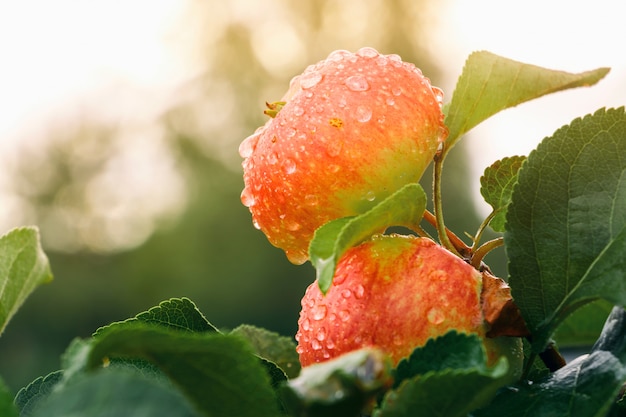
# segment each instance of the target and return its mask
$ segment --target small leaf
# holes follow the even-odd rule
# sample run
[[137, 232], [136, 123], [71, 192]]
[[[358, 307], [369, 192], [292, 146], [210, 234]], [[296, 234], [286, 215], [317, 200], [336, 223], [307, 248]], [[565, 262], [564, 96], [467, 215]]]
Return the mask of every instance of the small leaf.
[[524, 156], [514, 156], [501, 159], [485, 169], [484, 173], [480, 180], [481, 186], [480, 192], [487, 203], [492, 206], [494, 217], [490, 220], [490, 225], [493, 230], [497, 232], [504, 232], [506, 210], [511, 198], [513, 187], [517, 180], [517, 173], [526, 157]]
[[282, 369], [289, 378], [294, 378], [300, 373], [300, 364], [295, 342], [293, 338], [282, 336], [277, 333], [253, 326], [249, 325], [241, 325], [236, 328], [229, 334], [240, 336], [246, 339], [254, 349], [256, 354], [265, 359], [272, 361]]
[[331, 285], [337, 263], [345, 251], [368, 238], [374, 234], [383, 232], [390, 226], [404, 226], [410, 228], [418, 224], [422, 217], [426, 207], [426, 195], [420, 184], [408, 184], [375, 206], [370, 210], [358, 216], [338, 219], [330, 222], [321, 227], [316, 231], [309, 248], [310, 259], [317, 272], [317, 279], [321, 292], [326, 293]]
[[24, 227], [11, 230], [0, 238], [0, 334], [2, 334], [8, 322], [26, 299], [38, 285], [51, 281], [52, 276], [47, 258], [41, 247], [38, 230], [33, 227]]
[[486, 51], [479, 51], [471, 54], [468, 58], [455, 88], [450, 104], [446, 109], [445, 123], [449, 131], [447, 142], [448, 149], [452, 147], [462, 135], [484, 120], [502, 110], [542, 96], [551, 93], [567, 89], [595, 84], [609, 72], [608, 67], [575, 74], [552, 70], [507, 59]]
[[0, 416], [7, 417], [18, 417], [18, 411], [16, 407], [13, 402], [13, 398], [8, 388], [4, 383], [2, 379], [0, 379]]
[[623, 108], [604, 110], [574, 121], [543, 141], [530, 155], [520, 171], [507, 212], [507, 230], [504, 236], [509, 262], [509, 280], [514, 298], [533, 336], [533, 351], [541, 352], [556, 329], [570, 313], [586, 303], [602, 298], [614, 304], [626, 305], [626, 180], [626, 115]]
[[397, 387], [385, 395], [380, 409], [375, 412], [374, 417], [404, 417], [418, 415], [446, 417], [465, 416], [471, 411], [488, 403], [499, 388], [506, 384], [508, 377], [508, 364], [506, 358], [502, 358], [490, 369], [486, 363], [486, 355], [480, 339], [474, 335], [465, 335], [451, 332], [441, 337], [430, 341], [424, 347], [416, 349], [409, 359], [401, 361], [397, 370]]
[[525, 384], [509, 389], [501, 391], [490, 405], [474, 414], [478, 417], [522, 416], [551, 417], [604, 417], [615, 401], [623, 383], [626, 378], [626, 314], [622, 308], [615, 308], [608, 319], [599, 340], [589, 355], [583, 355], [545, 378], [532, 384]]
[[202, 332], [198, 333], [184, 332], [140, 322], [130, 322], [103, 329], [93, 341], [87, 364], [88, 368], [98, 368], [107, 358], [137, 358], [149, 361], [161, 369], [206, 415], [231, 416], [274, 416], [278, 414], [277, 400], [270, 385], [269, 377], [262, 364], [240, 337], [211, 332]]
[[197, 308], [193, 302], [187, 298], [174, 298], [162, 302], [157, 306], [151, 308], [147, 311], [140, 313], [133, 318], [106, 326], [97, 330], [94, 335], [110, 326], [115, 326], [120, 323], [140, 321], [145, 323], [149, 323], [177, 330], [181, 330], [195, 332], [216, 332], [218, 331], [205, 317]]
[[40, 377], [36, 379], [27, 386], [21, 389], [16, 396], [14, 401], [20, 412], [20, 417], [26, 417], [31, 415], [33, 411], [40, 402], [49, 396], [53, 389], [59, 382], [62, 379], [63, 373], [62, 371], [55, 371], [44, 377]]
[[292, 380], [284, 387], [282, 397], [292, 415], [296, 416], [323, 417], [359, 417], [364, 407], [382, 391], [390, 386], [391, 380], [389, 359], [379, 350], [369, 348], [348, 353], [328, 361], [303, 368], [300, 376]]
[[36, 417], [65, 417], [70, 416], [93, 417], [126, 416], [140, 416], [163, 417], [177, 416], [184, 417], [199, 417], [201, 416], [180, 392], [169, 385], [145, 378], [139, 374], [120, 369], [105, 369], [93, 374], [84, 375], [60, 389], [56, 389], [46, 398], [39, 402], [29, 416]]

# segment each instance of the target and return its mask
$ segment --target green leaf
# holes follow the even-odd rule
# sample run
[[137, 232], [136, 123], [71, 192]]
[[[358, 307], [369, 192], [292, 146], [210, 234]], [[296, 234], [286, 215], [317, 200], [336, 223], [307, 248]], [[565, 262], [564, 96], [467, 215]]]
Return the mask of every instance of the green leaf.
[[0, 377], [0, 416], [7, 417], [18, 417], [18, 411], [16, 407], [13, 402], [13, 397], [8, 388]]
[[501, 391], [490, 405], [476, 413], [476, 417], [524, 416], [545, 417], [604, 417], [614, 402], [626, 377], [626, 314], [622, 307], [613, 310], [606, 323], [599, 340], [589, 355], [583, 355], [545, 378], [532, 384], [524, 384], [511, 389]]
[[177, 330], [196, 332], [218, 332], [217, 328], [213, 326], [197, 308], [195, 304], [188, 298], [174, 298], [162, 302], [157, 306], [151, 308], [147, 311], [140, 313], [133, 318], [106, 326], [97, 330], [95, 335], [110, 326], [115, 326], [121, 323], [138, 321], [157, 325]]
[[30, 416], [35, 417], [66, 417], [70, 416], [93, 417], [136, 416], [167, 417], [173, 416], [188, 417], [199, 417], [200, 415], [183, 395], [169, 385], [153, 380], [145, 378], [139, 374], [120, 369], [105, 369], [96, 373], [84, 375], [60, 389], [56, 389], [46, 398], [37, 404]]
[[564, 321], [555, 331], [554, 338], [559, 348], [592, 346], [597, 339], [608, 316], [613, 307], [611, 303], [603, 300], [599, 300], [585, 305], [581, 307], [564, 320]]
[[2, 334], [8, 322], [26, 299], [38, 285], [52, 280], [52, 276], [47, 258], [41, 247], [38, 230], [33, 227], [24, 227], [11, 230], [0, 238], [0, 334]]
[[484, 120], [502, 110], [542, 96], [551, 93], [567, 89], [595, 84], [609, 72], [609, 68], [602, 68], [576, 74], [552, 70], [511, 60], [486, 51], [479, 51], [471, 54], [468, 58], [456, 86], [449, 106], [445, 110], [445, 123], [448, 128], [447, 149], [452, 148], [462, 135]]
[[513, 187], [517, 180], [517, 174], [526, 156], [514, 156], [501, 159], [485, 169], [484, 173], [480, 180], [481, 186], [480, 192], [487, 203], [490, 204], [493, 210], [493, 217], [489, 223], [492, 229], [498, 232], [504, 232], [505, 219], [507, 207], [510, 202]]
[[296, 345], [293, 338], [282, 336], [277, 333], [253, 326], [249, 325], [241, 325], [230, 332], [235, 335], [245, 338], [251, 344], [256, 354], [265, 359], [272, 361], [282, 369], [289, 378], [294, 378], [300, 373], [300, 366], [299, 357], [296, 351]]
[[351, 352], [328, 361], [303, 368], [299, 377], [292, 380], [284, 387], [282, 398], [293, 416], [324, 417], [343, 417], [360, 416], [364, 406], [370, 403], [375, 396], [391, 384], [390, 363], [388, 359], [381, 351], [369, 348]]
[[375, 206], [370, 210], [358, 216], [338, 219], [330, 222], [321, 227], [316, 231], [309, 248], [309, 254], [311, 262], [316, 269], [318, 285], [323, 293], [327, 292], [331, 285], [337, 263], [341, 257], [348, 249], [365, 240], [376, 233], [380, 233], [392, 226], [403, 226], [411, 228], [419, 224], [426, 207], [426, 195], [419, 183], [408, 184]]
[[230, 415], [245, 416], [273, 416], [278, 415], [277, 401], [270, 384], [269, 376], [261, 363], [244, 340], [239, 337], [212, 332], [193, 333], [180, 331], [140, 322], [130, 322], [103, 329], [93, 341], [87, 364], [88, 368], [98, 368], [110, 358], [136, 358], [148, 360], [160, 369], [207, 415], [224, 416]]
[[572, 312], [584, 304], [602, 298], [614, 304], [626, 305], [626, 155], [626, 115], [623, 108], [603, 110], [574, 121], [543, 141], [530, 155], [520, 171], [507, 212], [507, 230], [504, 236], [509, 262], [509, 280], [514, 298], [533, 336], [533, 351], [541, 352], [556, 328]]
[[20, 417], [26, 417], [32, 415], [33, 411], [41, 401], [48, 397], [49, 395], [62, 378], [64, 372], [60, 371], [55, 371], [44, 377], [40, 377], [36, 379], [27, 386], [21, 389], [15, 398], [15, 404], [20, 413]]
[[480, 339], [476, 335], [469, 336], [451, 332], [437, 339], [429, 341], [423, 348], [416, 349], [408, 360], [402, 360], [397, 369], [397, 378], [401, 381], [394, 390], [389, 391], [385, 396], [380, 409], [375, 412], [374, 417], [405, 417], [417, 415], [437, 416], [444, 417], [465, 416], [471, 411], [489, 402], [499, 388], [506, 384], [508, 377], [508, 366], [506, 358], [502, 358], [490, 369], [486, 363], [486, 355]]

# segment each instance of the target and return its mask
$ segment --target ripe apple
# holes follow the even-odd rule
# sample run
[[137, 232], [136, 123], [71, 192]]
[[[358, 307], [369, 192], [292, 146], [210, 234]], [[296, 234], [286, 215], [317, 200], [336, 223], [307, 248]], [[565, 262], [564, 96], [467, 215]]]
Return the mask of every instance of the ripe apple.
[[428, 340], [454, 330], [462, 333], [479, 335], [485, 346], [489, 364], [493, 364], [503, 354], [507, 356], [514, 375], [521, 370], [522, 363], [521, 339], [512, 337], [487, 338], [488, 326], [485, 322], [481, 300], [482, 275], [470, 265], [430, 239], [399, 235], [377, 236], [347, 251], [338, 264], [332, 285], [326, 295], [321, 294], [316, 281], [309, 286], [304, 296], [296, 336], [301, 364], [305, 366], [324, 361], [363, 347], [378, 347], [387, 353], [395, 364], [412, 353], [415, 348], [425, 345]]
[[251, 211], [254, 225], [263, 231], [273, 245], [283, 249], [291, 263], [300, 264], [308, 260], [308, 246], [316, 229], [331, 220], [362, 213], [405, 185], [419, 180], [446, 134], [441, 108], [442, 91], [432, 85], [413, 64], [403, 62], [398, 55], [383, 55], [371, 48], [363, 48], [355, 53], [335, 50], [327, 59], [309, 67], [292, 81], [289, 89], [280, 102], [269, 104], [266, 113], [274, 117], [240, 144], [239, 152], [244, 159], [243, 165], [245, 186], [241, 196], [242, 201]]

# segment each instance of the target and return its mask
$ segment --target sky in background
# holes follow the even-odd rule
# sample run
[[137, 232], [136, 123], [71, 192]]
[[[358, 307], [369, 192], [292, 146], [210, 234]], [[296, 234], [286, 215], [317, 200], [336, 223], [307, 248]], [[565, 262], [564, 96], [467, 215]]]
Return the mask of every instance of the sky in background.
[[[89, 99], [109, 87], [122, 84], [158, 97], [169, 94], [175, 85], [193, 76], [199, 67], [192, 52], [184, 47], [194, 31], [184, 27], [188, 2], [171, 0], [94, 1], [62, 0], [23, 0], [0, 2], [0, 159], [10, 155], [16, 141], [38, 141], [54, 116], [78, 104], [89, 104]], [[444, 90], [449, 98], [466, 57], [473, 51], [485, 49], [513, 59], [555, 69], [576, 72], [602, 67], [613, 67], [607, 78], [594, 87], [560, 93], [505, 111], [472, 130], [471, 151], [475, 182], [472, 189], [478, 194], [478, 178], [484, 168], [501, 157], [529, 153], [542, 139], [564, 124], [604, 106], [621, 106], [626, 104], [626, 58], [622, 46], [626, 33], [620, 2], [607, 0], [583, 1], [561, 1], [531, 0], [524, 2], [506, 2], [494, 0], [446, 0], [438, 2], [436, 30], [429, 34], [430, 50], [444, 73]], [[165, 100], [154, 100], [143, 114], [158, 114]], [[129, 118], [143, 116], [131, 110], [138, 103], [127, 102]], [[255, 9], [242, 7], [242, 15]], [[113, 107], [117, 112], [122, 104], [117, 103]], [[298, 42], [287, 36], [285, 42]]]

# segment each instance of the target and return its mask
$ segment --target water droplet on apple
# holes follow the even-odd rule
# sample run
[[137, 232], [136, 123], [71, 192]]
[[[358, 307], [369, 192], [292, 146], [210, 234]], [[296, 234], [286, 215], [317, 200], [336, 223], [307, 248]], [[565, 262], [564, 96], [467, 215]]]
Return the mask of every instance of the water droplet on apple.
[[330, 350], [334, 349], [335, 347], [335, 345], [331, 338], [326, 341], [326, 348]]
[[391, 54], [387, 56], [389, 61], [396, 67], [400, 67], [402, 64], [402, 60], [400, 56], [396, 54]]
[[318, 350], [322, 349], [322, 345], [321, 344], [317, 339], [313, 339], [311, 342], [311, 345], [312, 349], [317, 351]]
[[388, 58], [385, 56], [381, 55], [376, 59], [376, 63], [380, 66], [384, 66], [387, 65], [388, 61]]
[[301, 226], [298, 222], [292, 221], [286, 221], [285, 224], [285, 228], [286, 226], [287, 230], [294, 232], [300, 229], [301, 227]]
[[325, 359], [329, 359], [330, 357], [330, 353], [326, 350], [324, 350], [323, 353], [323, 358]]
[[443, 100], [444, 96], [443, 92], [440, 88], [432, 86], [432, 90], [435, 95], [435, 97], [439, 106], [442, 107], [443, 105]]
[[326, 338], [326, 329], [323, 327], [321, 327], [318, 331], [316, 335], [316, 339], [321, 342], [322, 340], [323, 342]]
[[371, 119], [372, 115], [372, 111], [369, 107], [365, 106], [358, 106], [356, 110], [356, 117], [358, 121], [363, 123], [367, 122]]
[[289, 138], [293, 137], [297, 134], [296, 129], [292, 128], [288, 128], [286, 132], [286, 136]]
[[393, 106], [395, 104], [395, 100], [391, 97], [386, 99], [386, 103], [391, 106]]
[[338, 107], [342, 108], [346, 107], [347, 103], [345, 98], [343, 97], [341, 97], [338, 101], [337, 103]]
[[346, 274], [337, 274], [333, 279], [333, 285], [338, 285], [342, 284], [345, 280], [346, 278]]
[[283, 169], [286, 174], [293, 174], [296, 170], [296, 166], [295, 162], [291, 159], [285, 159], [283, 162]]
[[241, 199], [242, 204], [247, 207], [251, 207], [255, 205], [256, 201], [256, 200], [249, 187], [246, 186], [243, 190], [240, 197]]
[[301, 328], [305, 331], [309, 331], [310, 329], [310, 321], [308, 319], [304, 319], [301, 324]]
[[402, 93], [402, 89], [400, 87], [396, 86], [397, 87], [393, 87], [391, 91], [394, 96], [400, 96]]
[[256, 148], [260, 136], [260, 132], [256, 132], [244, 139], [241, 143], [239, 147], [239, 153], [242, 158], [246, 158], [250, 157]]
[[356, 53], [356, 55], [363, 57], [372, 58], [379, 56], [379, 54], [377, 50], [373, 48], [369, 47], [364, 47], [359, 49]]
[[338, 62], [344, 59], [344, 55], [345, 56], [352, 54], [348, 51], [346, 50], [337, 50], [332, 52], [331, 52], [327, 59], [333, 61]]
[[365, 293], [365, 288], [363, 287], [364, 286], [360, 284], [355, 288], [354, 293], [356, 298], [359, 299], [363, 298], [363, 297]]
[[268, 163], [271, 165], [275, 165], [278, 161], [278, 155], [276, 152], [272, 152], [268, 157]]
[[397, 346], [399, 346], [403, 344], [403, 342], [402, 338], [398, 335], [394, 335], [392, 341], [393, 344]]
[[261, 227], [257, 220], [255, 219], [253, 219], [253, 225], [256, 229], [260, 230], [261, 228]]
[[341, 310], [339, 313], [339, 317], [341, 321], [345, 322], [349, 320], [350, 318], [350, 312], [347, 310]]
[[305, 204], [309, 206], [314, 206], [318, 205], [319, 201], [319, 200], [317, 196], [313, 194], [308, 194], [310, 195], [306, 195], [304, 199], [305, 200]]
[[318, 321], [324, 319], [326, 315], [327, 311], [327, 310], [326, 306], [322, 304], [323, 305], [318, 305], [312, 309], [312, 317], [313, 319]]
[[313, 87], [319, 83], [322, 79], [324, 75], [318, 72], [310, 72], [312, 73], [304, 74], [300, 79], [300, 85], [304, 90], [309, 89]]
[[370, 85], [364, 75], [354, 75], [347, 78], [344, 83], [350, 90], [357, 92], [366, 91], [370, 89]]
[[433, 324], [437, 325], [442, 323], [445, 319], [445, 315], [444, 314], [440, 309], [436, 308], [432, 308], [428, 311], [427, 316], [427, 318], [430, 323]]
[[295, 106], [293, 110], [293, 114], [296, 116], [302, 116], [304, 113], [304, 108], [303, 108], [300, 106]]
[[371, 202], [375, 200], [376, 199], [376, 195], [374, 191], [371, 190], [366, 193], [365, 198], [366, 200]]
[[352, 294], [352, 291], [349, 289], [343, 289], [341, 293], [342, 297], [346, 299], [350, 298]]

